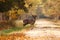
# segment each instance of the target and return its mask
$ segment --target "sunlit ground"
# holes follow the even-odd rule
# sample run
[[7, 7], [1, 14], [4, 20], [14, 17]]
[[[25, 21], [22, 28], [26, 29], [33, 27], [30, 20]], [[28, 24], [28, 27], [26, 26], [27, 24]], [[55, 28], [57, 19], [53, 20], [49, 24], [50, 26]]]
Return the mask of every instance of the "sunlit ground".
[[[9, 36], [6, 35], [5, 36], [2, 36], [0, 38], [4, 38], [0, 40], [4, 40], [4, 39], [7, 39], [8, 40], [9, 39], [10, 40], [14, 39], [14, 40], [60, 40], [60, 25], [58, 25], [59, 22], [56, 23], [52, 21], [46, 19], [39, 19], [39, 20], [36, 20], [35, 25], [34, 25], [35, 27], [33, 27], [31, 28], [31, 27], [28, 27], [29, 25], [26, 25], [27, 26], [26, 29], [23, 29], [19, 31], [19, 30], [15, 31], [15, 29], [17, 29], [16, 27], [12, 32], [9, 33]], [[6, 38], [6, 37], [8, 37]], [[19, 29], [19, 28], [18, 29]], [[10, 39], [9, 38], [10, 38]]]

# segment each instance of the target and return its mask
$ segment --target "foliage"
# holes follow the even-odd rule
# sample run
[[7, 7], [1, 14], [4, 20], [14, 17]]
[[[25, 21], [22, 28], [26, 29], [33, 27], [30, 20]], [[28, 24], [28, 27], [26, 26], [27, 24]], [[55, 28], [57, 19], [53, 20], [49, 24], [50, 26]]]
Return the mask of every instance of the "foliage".
[[60, 8], [60, 1], [58, 0], [47, 0], [43, 5], [45, 6], [43, 8], [45, 12], [45, 15], [51, 16], [52, 14], [55, 18], [56, 17], [60, 15], [60, 10], [59, 12]]
[[16, 5], [21, 9], [22, 9], [26, 12], [28, 12], [28, 9], [24, 6], [25, 4], [24, 0], [6, 0], [5, 2], [1, 1], [0, 2], [0, 12], [4, 12], [8, 11], [13, 7]]
[[6, 2], [8, 1], [4, 2], [0, 1], [0, 12], [5, 12], [11, 9], [12, 5], [12, 3], [10, 2]]

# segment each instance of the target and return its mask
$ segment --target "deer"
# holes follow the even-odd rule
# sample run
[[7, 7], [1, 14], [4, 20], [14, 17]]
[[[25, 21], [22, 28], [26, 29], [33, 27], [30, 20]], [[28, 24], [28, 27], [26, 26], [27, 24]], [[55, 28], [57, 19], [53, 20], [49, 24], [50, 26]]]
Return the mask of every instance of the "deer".
[[36, 20], [37, 15], [36, 17], [36, 15], [32, 15], [32, 18], [27, 18], [23, 20], [23, 26], [27, 25], [28, 24], [34, 25], [34, 24]]

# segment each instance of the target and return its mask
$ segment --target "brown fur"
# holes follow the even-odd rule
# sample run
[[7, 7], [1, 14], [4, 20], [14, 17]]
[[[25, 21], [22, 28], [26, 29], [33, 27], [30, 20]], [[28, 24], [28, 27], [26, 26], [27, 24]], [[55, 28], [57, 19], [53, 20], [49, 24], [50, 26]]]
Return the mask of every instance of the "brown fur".
[[29, 19], [29, 18], [24, 19], [23, 21], [24, 25], [23, 23], [24, 26], [28, 24], [34, 25], [32, 24], [34, 24], [36, 20], [36, 16], [34, 16], [32, 15], [33, 18]]

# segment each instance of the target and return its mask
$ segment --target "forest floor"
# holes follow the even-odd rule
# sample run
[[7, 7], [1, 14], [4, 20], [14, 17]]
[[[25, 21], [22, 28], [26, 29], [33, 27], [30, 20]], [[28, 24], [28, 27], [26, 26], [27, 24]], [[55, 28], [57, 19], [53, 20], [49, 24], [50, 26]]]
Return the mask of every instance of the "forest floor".
[[53, 21], [45, 19], [40, 19], [36, 21], [34, 27], [30, 27], [22, 30], [20, 31], [16, 31], [9, 33], [8, 37], [6, 34], [5, 36], [3, 35], [0, 36], [0, 40], [60, 40], [60, 21], [55, 22], [57, 21]]

